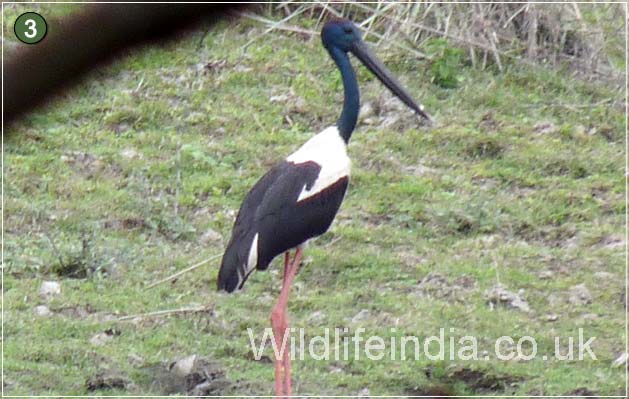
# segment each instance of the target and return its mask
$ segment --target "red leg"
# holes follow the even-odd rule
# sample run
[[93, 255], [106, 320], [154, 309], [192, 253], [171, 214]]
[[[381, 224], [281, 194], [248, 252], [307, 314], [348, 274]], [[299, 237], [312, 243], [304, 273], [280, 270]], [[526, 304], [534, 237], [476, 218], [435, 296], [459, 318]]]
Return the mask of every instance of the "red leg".
[[[282, 342], [288, 342], [288, 338], [284, 336], [288, 330], [287, 316], [286, 314], [289, 292], [302, 256], [302, 250], [298, 248], [295, 254], [293, 261], [289, 263], [289, 254], [285, 254], [285, 267], [282, 287], [278, 301], [273, 310], [271, 316], [271, 321], [276, 347], [280, 351]], [[277, 357], [275, 360], [275, 378], [276, 376], [275, 386], [276, 396], [280, 396], [284, 395], [291, 396], [290, 369], [290, 348], [285, 346], [281, 362]], [[284, 372], [283, 381], [282, 381], [282, 368]]]
[[[274, 308], [271, 314], [271, 323], [273, 334], [273, 340], [278, 351], [282, 350], [281, 345], [284, 339], [280, 340], [280, 336], [283, 338], [286, 327], [286, 322], [278, 307], [279, 302]], [[275, 392], [277, 397], [284, 395], [283, 372], [283, 356], [281, 360], [276, 354], [275, 356], [274, 362], [275, 364]], [[290, 253], [287, 251], [284, 258], [284, 271], [282, 283], [282, 292], [284, 291], [284, 287], [286, 283], [286, 279], [290, 266]]]
[[[283, 364], [284, 370], [284, 392], [288, 397], [292, 397], [291, 372], [290, 351], [285, 351], [284, 354]], [[291, 284], [299, 268], [302, 256], [302, 251], [299, 247], [295, 253], [292, 263], [290, 277], [291, 279], [287, 289], [290, 289]], [[286, 305], [285, 307], [285, 313], [286, 311]]]

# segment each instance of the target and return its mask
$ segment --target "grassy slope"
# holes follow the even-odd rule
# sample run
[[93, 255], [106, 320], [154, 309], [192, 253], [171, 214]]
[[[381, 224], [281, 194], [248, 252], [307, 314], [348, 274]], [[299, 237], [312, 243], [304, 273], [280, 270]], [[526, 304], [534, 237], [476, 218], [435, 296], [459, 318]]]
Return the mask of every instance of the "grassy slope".
[[[209, 228], [227, 238], [240, 200], [263, 171], [335, 119], [342, 96], [340, 79], [316, 38], [309, 41], [281, 33], [268, 34], [241, 52], [243, 45], [260, 34], [262, 28], [244, 23], [211, 31], [198, 48], [201, 32], [170, 44], [139, 51], [117, 64], [96, 72], [61, 100], [14, 127], [17, 133], [5, 145], [5, 277], [4, 306], [5, 392], [11, 394], [86, 394], [86, 380], [103, 369], [116, 369], [134, 382], [125, 389], [96, 391], [103, 394], [156, 393], [149, 368], [194, 353], [215, 359], [233, 384], [224, 393], [271, 393], [272, 364], [251, 361], [246, 327], [264, 328], [280, 284], [279, 261], [266, 273], [254, 274], [241, 294], [229, 296], [214, 292], [217, 262], [181, 277], [176, 283], [145, 290], [144, 285], [221, 251], [224, 242], [202, 238]], [[575, 336], [578, 326], [597, 339], [593, 346], [599, 361], [428, 361], [295, 361], [294, 378], [298, 393], [355, 394], [367, 387], [372, 394], [447, 393], [564, 394], [580, 387], [606, 395], [623, 393], [624, 373], [610, 364], [624, 347], [624, 247], [612, 244], [623, 234], [623, 109], [606, 105], [570, 109], [556, 104], [590, 104], [619, 96], [595, 85], [577, 82], [561, 74], [512, 68], [501, 74], [464, 69], [465, 80], [459, 89], [443, 90], [427, 82], [423, 63], [396, 63], [393, 57], [387, 62], [441, 123], [431, 131], [416, 127], [409, 112], [389, 108], [383, 115], [400, 117], [392, 127], [360, 124], [352, 140], [353, 181], [333, 229], [310, 246], [290, 302], [291, 322], [296, 327], [309, 326], [312, 336], [332, 326], [366, 327], [369, 334], [392, 335], [388, 327], [397, 326], [397, 334], [434, 335], [443, 326], [448, 336], [475, 335], [482, 349], [492, 351], [494, 339], [502, 335], [536, 337], [541, 354], [552, 350], [554, 336]], [[510, 291], [522, 290], [531, 307], [530, 313], [488, 307], [485, 292], [499, 281]], [[193, 305], [209, 304], [208, 313], [112, 322], [114, 317]], [[88, 264], [102, 272], [83, 280], [55, 276], [60, 262], [47, 237], [51, 237], [65, 258], [63, 263]], [[60, 279], [63, 293], [48, 303], [55, 316], [34, 317], [33, 307], [46, 302], [36, 294], [42, 280]], [[364, 102], [384, 103], [389, 96], [360, 68]], [[570, 287], [583, 283], [590, 289], [593, 303], [575, 307], [568, 302]], [[89, 344], [91, 336], [114, 326], [122, 333], [103, 347]], [[201, 66], [222, 59], [227, 64], [208, 73]], [[142, 358], [144, 366], [135, 366], [127, 357], [132, 353]], [[434, 284], [418, 284], [430, 273], [438, 274]], [[293, 90], [288, 101], [268, 99]], [[361, 321], [350, 320], [363, 309], [368, 311]], [[552, 271], [551, 279], [538, 278], [543, 271]], [[540, 121], [555, 125], [544, 133]], [[81, 238], [87, 238], [87, 250], [81, 253]], [[7, 9], [8, 21], [20, 10]]]

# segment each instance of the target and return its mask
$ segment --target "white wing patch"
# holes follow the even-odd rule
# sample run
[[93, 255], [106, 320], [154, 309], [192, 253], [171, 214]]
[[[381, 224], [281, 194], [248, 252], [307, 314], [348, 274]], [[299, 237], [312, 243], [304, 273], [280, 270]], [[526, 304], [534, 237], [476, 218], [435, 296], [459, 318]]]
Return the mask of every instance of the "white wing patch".
[[309, 190], [304, 186], [298, 198], [298, 202], [315, 195], [344, 177], [349, 176], [351, 167], [351, 163], [346, 150], [346, 144], [340, 135], [336, 126], [332, 126], [324, 130], [309, 140], [295, 152], [285, 159], [287, 161], [296, 164], [313, 161], [322, 167], [317, 178], [312, 186]]
[[249, 253], [246, 268], [247, 271], [246, 274], [247, 275], [253, 270], [257, 263], [258, 257], [258, 239], [259, 233], [256, 233], [252, 242]]

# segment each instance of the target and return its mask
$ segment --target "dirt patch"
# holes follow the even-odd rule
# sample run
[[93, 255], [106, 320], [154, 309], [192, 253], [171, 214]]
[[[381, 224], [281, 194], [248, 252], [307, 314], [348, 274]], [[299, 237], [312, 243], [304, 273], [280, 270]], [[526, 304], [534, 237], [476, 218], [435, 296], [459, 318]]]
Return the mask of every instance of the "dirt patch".
[[119, 389], [125, 389], [129, 387], [130, 381], [118, 371], [106, 370], [108, 371], [102, 371], [93, 376], [88, 378], [86, 382], [86, 386], [87, 390], [91, 392], [96, 390]]
[[485, 295], [488, 303], [492, 309], [496, 307], [504, 307], [525, 312], [530, 312], [531, 310], [529, 305], [524, 296], [524, 291], [522, 290], [516, 293], [512, 292], [508, 290], [500, 284], [496, 284], [495, 286], [485, 292]]
[[90, 303], [85, 305], [80, 305], [66, 306], [59, 308], [55, 310], [58, 314], [68, 317], [75, 318], [84, 319], [88, 317], [95, 312]]
[[484, 132], [492, 132], [496, 131], [504, 125], [500, 122], [495, 120], [493, 112], [486, 112], [481, 118], [477, 126], [478, 129]]
[[485, 137], [486, 138], [479, 139], [467, 145], [465, 149], [465, 155], [471, 158], [476, 159], [491, 159], [500, 158], [504, 152], [504, 148], [497, 140], [493, 138]]
[[599, 243], [599, 247], [611, 249], [624, 248], [626, 243], [623, 235], [619, 234], [611, 234], [600, 239]]
[[571, 305], [576, 306], [583, 306], [592, 303], [593, 299], [592, 300], [592, 295], [590, 291], [585, 284], [581, 283], [570, 288], [568, 296], [568, 301]]
[[409, 295], [417, 297], [424, 297], [438, 299], [445, 299], [459, 301], [464, 301], [467, 293], [475, 287], [475, 281], [473, 277], [469, 276], [461, 276], [453, 281], [451, 281], [446, 277], [438, 273], [431, 272], [419, 281], [417, 287]]
[[567, 248], [574, 244], [574, 240], [578, 239], [578, 231], [575, 226], [576, 225], [566, 223], [558, 226], [553, 226], [549, 225], [545, 226], [534, 226], [525, 222], [513, 228], [516, 236], [530, 243], [542, 244], [546, 246], [557, 248]]
[[598, 398], [597, 394], [593, 391], [585, 387], [578, 387], [580, 388], [575, 389], [564, 394], [566, 396], [581, 396], [588, 397], [596, 399]]
[[506, 374], [493, 374], [483, 370], [479, 370], [463, 367], [451, 371], [446, 378], [447, 384], [454, 384], [457, 382], [462, 382], [475, 391], [475, 393], [486, 393], [500, 391], [505, 391], [514, 388], [519, 382], [523, 381], [524, 378]]
[[97, 312], [89, 303], [84, 305], [73, 305], [50, 309], [52, 315], [58, 315], [64, 317], [76, 319], [89, 319], [100, 322], [113, 321], [119, 317], [109, 312]]
[[142, 377], [140, 382], [141, 390], [167, 395], [179, 394], [195, 396], [220, 395], [227, 394], [230, 390], [232, 384], [225, 376], [225, 371], [214, 362], [206, 358], [196, 357], [188, 369], [184, 373], [178, 365], [178, 360], [168, 364], [162, 363], [148, 365], [141, 368]]
[[258, 359], [254, 356], [253, 352], [250, 351], [249, 350], [245, 356], [245, 359], [266, 364], [272, 364], [274, 363], [270, 356], [265, 355], [261, 355]]
[[429, 387], [423, 388], [417, 387], [409, 388], [404, 391], [405, 394], [411, 396], [416, 396], [430, 398], [437, 398], [450, 396], [454, 396], [456, 393], [454, 392], [446, 386], [442, 385], [437, 385]]
[[109, 164], [100, 157], [91, 153], [75, 151], [71, 151], [61, 155], [60, 159], [76, 172], [88, 179], [94, 178], [95, 176], [104, 174], [112, 176], [117, 176], [120, 174], [121, 170], [117, 165]]
[[519, 382], [525, 381], [523, 377], [506, 374], [496, 374], [488, 370], [474, 369], [468, 367], [458, 366], [449, 367], [443, 370], [439, 366], [435, 367], [430, 366], [423, 371], [431, 385], [424, 387], [406, 388], [405, 393], [412, 396], [426, 396], [431, 397], [461, 395], [460, 391], [453, 388], [462, 383], [476, 394], [500, 394], [514, 391]]
[[534, 132], [539, 135], [555, 134], [558, 130], [557, 126], [552, 122], [548, 121], [543, 121], [536, 123], [533, 128]]
[[588, 176], [590, 173], [587, 168], [587, 166], [574, 159], [570, 158], [571, 159], [559, 159], [551, 160], [541, 167], [540, 171], [543, 175], [550, 176], [570, 176], [576, 179], [580, 179]]
[[127, 218], [108, 220], [104, 222], [103, 227], [107, 229], [124, 230], [128, 230], [143, 229], [150, 228], [149, 223], [145, 219], [138, 217], [131, 217]]

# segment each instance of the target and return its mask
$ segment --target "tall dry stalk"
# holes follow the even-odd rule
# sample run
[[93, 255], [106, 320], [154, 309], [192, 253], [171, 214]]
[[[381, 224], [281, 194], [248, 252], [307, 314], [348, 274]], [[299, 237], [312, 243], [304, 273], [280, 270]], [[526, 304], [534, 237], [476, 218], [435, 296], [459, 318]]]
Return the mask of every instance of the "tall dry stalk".
[[[379, 1], [375, 3], [338, 3], [327, 1], [308, 4], [294, 1], [285, 1], [281, 3], [262, 6], [263, 20], [267, 20], [268, 31], [279, 29], [298, 31], [303, 30], [314, 35], [326, 20], [335, 17], [346, 17], [351, 19], [364, 30], [364, 37], [382, 46], [397, 48], [420, 58], [428, 58], [423, 48], [427, 41], [436, 38], [445, 38], [454, 46], [464, 49], [472, 65], [483, 67], [491, 63], [502, 69], [505, 62], [571, 67], [574, 72], [591, 79], [601, 79], [620, 84], [624, 82], [623, 67], [618, 60], [624, 58], [624, 10], [621, 4], [585, 4], [573, 2], [546, 4], [527, 2], [459, 4], [422, 1], [407, 3]], [[298, 25], [303, 16], [315, 20], [315, 27], [305, 30]]]

